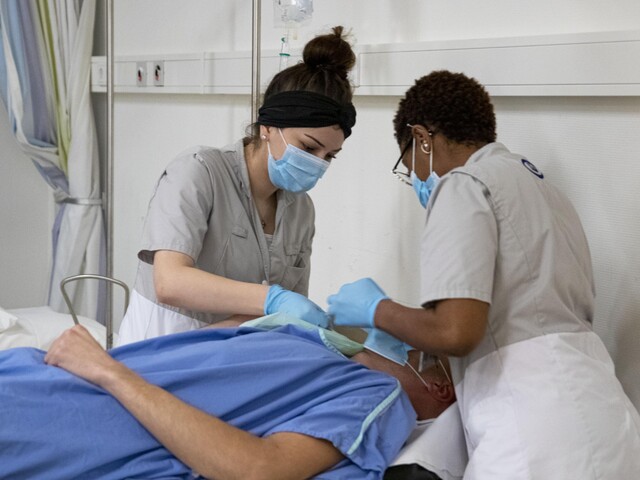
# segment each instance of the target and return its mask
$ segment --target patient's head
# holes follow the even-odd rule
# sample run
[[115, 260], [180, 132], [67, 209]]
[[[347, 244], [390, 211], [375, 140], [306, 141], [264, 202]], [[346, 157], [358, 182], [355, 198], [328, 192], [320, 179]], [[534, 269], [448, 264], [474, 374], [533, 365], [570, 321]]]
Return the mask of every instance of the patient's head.
[[445, 410], [455, 401], [455, 391], [450, 379], [451, 374], [444, 369], [449, 367], [447, 363], [435, 363], [424, 369], [419, 375], [423, 379], [424, 383], [416, 375], [419, 369], [420, 352], [415, 350], [409, 352], [408, 362], [411, 366], [406, 364], [402, 366], [368, 350], [364, 350], [351, 358], [353, 360], [364, 365], [369, 368], [387, 373], [397, 378], [405, 391], [408, 395], [420, 421], [436, 417]]

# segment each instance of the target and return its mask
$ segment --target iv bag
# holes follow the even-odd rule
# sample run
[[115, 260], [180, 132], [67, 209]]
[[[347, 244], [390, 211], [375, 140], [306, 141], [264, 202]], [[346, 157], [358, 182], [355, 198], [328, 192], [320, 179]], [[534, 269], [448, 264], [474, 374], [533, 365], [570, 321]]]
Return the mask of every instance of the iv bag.
[[274, 26], [277, 27], [293, 28], [308, 24], [311, 19], [313, 11], [313, 0], [274, 0]]

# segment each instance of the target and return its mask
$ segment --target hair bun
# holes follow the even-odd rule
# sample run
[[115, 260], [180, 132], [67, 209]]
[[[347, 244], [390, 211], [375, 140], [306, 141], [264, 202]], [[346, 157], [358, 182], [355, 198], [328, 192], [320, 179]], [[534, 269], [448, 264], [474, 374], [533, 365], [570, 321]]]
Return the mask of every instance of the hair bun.
[[344, 28], [341, 26], [332, 27], [332, 33], [318, 36], [309, 41], [305, 46], [303, 52], [303, 60], [305, 65], [312, 70], [324, 70], [337, 73], [341, 77], [346, 78], [350, 70], [354, 67], [356, 59], [355, 55], [349, 42], [345, 40]]

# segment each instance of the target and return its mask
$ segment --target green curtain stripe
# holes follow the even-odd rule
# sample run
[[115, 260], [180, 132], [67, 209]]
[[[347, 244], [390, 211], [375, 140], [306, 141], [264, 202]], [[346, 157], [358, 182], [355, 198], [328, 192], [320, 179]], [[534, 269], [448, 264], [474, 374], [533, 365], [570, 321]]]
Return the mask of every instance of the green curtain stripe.
[[56, 67], [56, 48], [53, 31], [52, 14], [50, 10], [50, 3], [46, 0], [37, 0], [38, 13], [40, 20], [40, 27], [45, 46], [46, 58], [53, 85], [54, 104], [57, 122], [57, 126], [56, 130], [59, 162], [59, 166], [64, 173], [68, 176], [68, 154], [70, 146], [70, 139], [71, 135], [69, 125], [67, 110], [61, 99], [60, 90], [61, 86], [59, 73]]

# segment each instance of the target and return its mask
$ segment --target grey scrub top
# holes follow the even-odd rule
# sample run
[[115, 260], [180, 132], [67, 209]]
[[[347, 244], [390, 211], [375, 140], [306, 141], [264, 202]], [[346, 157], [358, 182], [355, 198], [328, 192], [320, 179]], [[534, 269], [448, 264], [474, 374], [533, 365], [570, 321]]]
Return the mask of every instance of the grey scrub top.
[[[295, 194], [281, 190], [277, 192], [276, 222], [272, 240], [269, 245], [262, 228], [259, 215], [252, 199], [242, 140], [220, 149], [197, 147], [183, 153], [171, 162], [160, 177], [150, 202], [144, 227], [142, 247], [138, 254], [140, 260], [134, 289], [144, 297], [157, 304], [153, 280], [153, 257], [156, 250], [168, 250], [183, 253], [194, 259], [196, 268], [231, 279], [251, 283], [280, 284], [283, 288], [307, 295], [310, 270], [311, 245], [314, 234], [315, 211], [312, 201], [307, 194]], [[189, 311], [169, 306], [162, 306], [206, 323], [221, 321], [231, 314], [215, 314]]]

